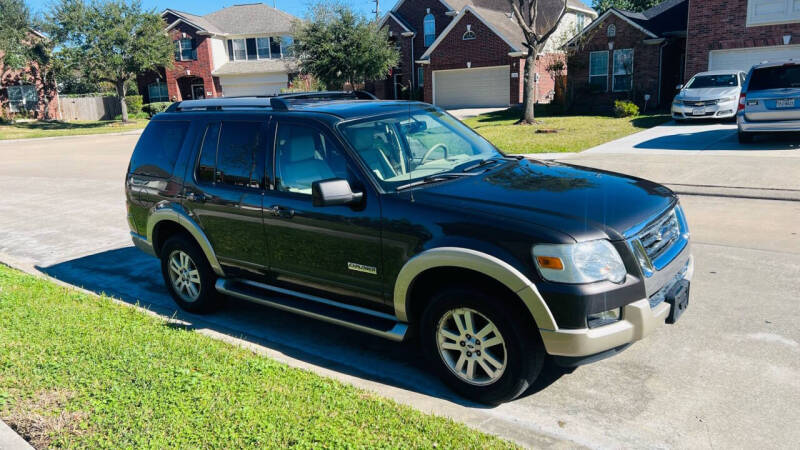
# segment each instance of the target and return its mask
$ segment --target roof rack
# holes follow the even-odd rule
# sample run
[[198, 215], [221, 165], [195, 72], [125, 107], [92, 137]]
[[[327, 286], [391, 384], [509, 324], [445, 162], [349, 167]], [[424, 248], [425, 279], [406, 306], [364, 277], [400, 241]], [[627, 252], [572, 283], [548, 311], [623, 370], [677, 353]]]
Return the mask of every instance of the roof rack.
[[364, 100], [377, 100], [377, 97], [370, 93], [365, 91], [320, 91], [316, 92], [304, 92], [284, 94], [270, 98], [271, 107], [276, 110], [290, 110], [290, 103], [306, 103], [316, 101], [343, 100], [349, 99]]
[[292, 104], [303, 103], [309, 103], [317, 101], [344, 100], [348, 99], [363, 100], [377, 100], [376, 96], [364, 91], [321, 91], [317, 92], [304, 92], [285, 94], [273, 97], [249, 97], [215, 98], [196, 100], [189, 100], [172, 103], [164, 112], [215, 111], [227, 109], [269, 109], [285, 111], [289, 110]]

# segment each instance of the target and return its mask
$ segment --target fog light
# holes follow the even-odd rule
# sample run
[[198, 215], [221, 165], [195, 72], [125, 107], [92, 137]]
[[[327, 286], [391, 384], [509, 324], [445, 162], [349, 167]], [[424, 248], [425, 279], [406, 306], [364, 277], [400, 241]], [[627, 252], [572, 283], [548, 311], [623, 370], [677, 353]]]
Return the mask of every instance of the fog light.
[[610, 324], [618, 321], [621, 317], [621, 308], [614, 309], [598, 313], [590, 314], [587, 317], [587, 324], [589, 328], [595, 328], [601, 326]]

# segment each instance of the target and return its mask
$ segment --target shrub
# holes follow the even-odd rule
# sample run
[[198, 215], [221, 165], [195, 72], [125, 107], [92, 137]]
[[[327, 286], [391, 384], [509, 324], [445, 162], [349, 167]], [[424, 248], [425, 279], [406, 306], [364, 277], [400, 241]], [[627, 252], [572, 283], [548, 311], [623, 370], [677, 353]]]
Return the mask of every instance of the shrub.
[[639, 114], [640, 111], [637, 105], [630, 101], [623, 101], [617, 100], [614, 104], [614, 115], [617, 117], [628, 117], [640, 115]]
[[142, 111], [143, 101], [143, 97], [140, 95], [130, 95], [125, 97], [125, 101], [128, 109], [128, 112], [134, 114], [138, 113]]
[[[129, 119], [149, 119], [150, 115], [149, 114], [142, 111], [135, 113], [131, 113], [128, 115]], [[114, 120], [121, 120], [122, 116], [123, 115], [119, 114], [114, 117]]]
[[148, 114], [149, 117], [151, 117], [158, 113], [165, 111], [173, 102], [155, 102], [153, 103], [145, 104], [142, 108], [143, 111]]

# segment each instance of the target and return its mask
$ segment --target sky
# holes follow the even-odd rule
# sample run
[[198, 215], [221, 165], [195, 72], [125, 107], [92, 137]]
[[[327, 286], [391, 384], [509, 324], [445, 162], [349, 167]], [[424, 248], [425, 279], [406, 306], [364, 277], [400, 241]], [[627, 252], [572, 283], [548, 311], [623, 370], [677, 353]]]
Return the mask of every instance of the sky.
[[[229, 0], [225, 1], [205, 0], [141, 0], [145, 8], [151, 8], [160, 12], [167, 8], [179, 10], [195, 14], [203, 15], [234, 4], [252, 3], [258, 0]], [[307, 0], [261, 0], [261, 2], [278, 8], [298, 17], [303, 17], [309, 5], [314, 2]], [[359, 11], [365, 14], [374, 14], [375, 4], [373, 0], [344, 0]], [[29, 7], [35, 12], [39, 12], [47, 8], [52, 0], [27, 0]], [[380, 9], [383, 14], [393, 7], [397, 0], [380, 0]], [[582, 0], [589, 5], [591, 0]]]

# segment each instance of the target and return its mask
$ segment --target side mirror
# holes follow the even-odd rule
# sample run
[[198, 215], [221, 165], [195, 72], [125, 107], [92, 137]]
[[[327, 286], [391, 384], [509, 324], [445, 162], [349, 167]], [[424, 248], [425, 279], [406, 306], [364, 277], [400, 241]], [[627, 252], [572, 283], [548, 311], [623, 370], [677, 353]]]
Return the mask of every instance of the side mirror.
[[363, 198], [363, 192], [354, 193], [348, 181], [344, 179], [329, 179], [312, 182], [312, 199], [314, 207], [319, 207], [341, 205], [353, 205], [361, 202]]
[[682, 84], [680, 84], [676, 86], [676, 90], [680, 90], [679, 91], [683, 89], [684, 85]]

